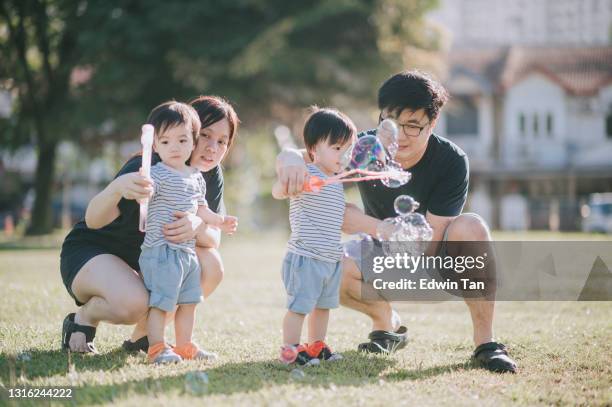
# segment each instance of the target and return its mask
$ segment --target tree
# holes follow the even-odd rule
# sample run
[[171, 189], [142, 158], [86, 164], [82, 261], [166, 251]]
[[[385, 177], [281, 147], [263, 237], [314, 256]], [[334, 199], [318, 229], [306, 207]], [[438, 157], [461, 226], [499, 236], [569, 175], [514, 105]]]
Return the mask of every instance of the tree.
[[77, 51], [75, 47], [77, 32], [78, 2], [42, 0], [5, 0], [0, 3], [0, 17], [3, 29], [0, 35], [0, 47], [3, 57], [0, 77], [9, 83], [9, 89], [17, 95], [12, 117], [3, 126], [3, 144], [15, 146], [33, 141], [37, 149], [37, 164], [35, 173], [34, 188], [36, 196], [32, 212], [32, 221], [27, 232], [31, 234], [47, 233], [51, 227], [50, 202], [54, 178], [55, 162], [59, 138], [70, 131], [73, 121], [69, 116], [70, 107], [74, 102], [70, 97], [70, 74], [77, 58]]
[[91, 3], [83, 16], [94, 29], [79, 36], [86, 54], [83, 62], [95, 66], [95, 74], [85, 86], [97, 99], [97, 106], [104, 106], [100, 119], [113, 117], [118, 127], [135, 126], [152, 106], [167, 98], [186, 99], [204, 93], [221, 94], [236, 102], [245, 121], [251, 124], [268, 120], [275, 114], [276, 106], [303, 107], [313, 103], [332, 103], [334, 97], [345, 96], [353, 100], [363, 97], [372, 102], [373, 92], [383, 79], [393, 72], [423, 61], [417, 57], [438, 48], [437, 35], [423, 23], [422, 15], [437, 5], [436, 0], [306, 0], [298, 2], [279, 0], [256, 1], [206, 2], [191, 0], [173, 3], [162, 0], [124, 2], [118, 1]]

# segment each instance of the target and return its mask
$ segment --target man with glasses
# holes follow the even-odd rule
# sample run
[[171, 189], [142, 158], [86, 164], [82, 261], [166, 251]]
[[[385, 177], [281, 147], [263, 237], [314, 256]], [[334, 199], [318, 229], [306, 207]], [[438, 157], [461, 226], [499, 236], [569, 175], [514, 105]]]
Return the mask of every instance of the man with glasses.
[[[397, 216], [394, 209], [394, 199], [400, 195], [410, 195], [420, 203], [418, 211], [424, 215], [433, 229], [432, 247], [428, 250], [438, 255], [458, 255], [446, 252], [446, 241], [491, 241], [490, 232], [485, 222], [477, 214], [461, 213], [467, 198], [469, 175], [468, 157], [461, 149], [449, 140], [433, 134], [441, 110], [448, 98], [446, 90], [438, 83], [425, 74], [415, 71], [404, 71], [393, 76], [383, 83], [378, 93], [379, 121], [390, 117], [399, 127], [398, 142], [399, 147], [395, 159], [404, 169], [412, 173], [412, 180], [399, 188], [390, 188], [377, 181], [358, 183], [365, 213], [353, 205], [347, 205], [343, 230], [347, 234], [365, 233], [376, 237], [376, 230], [382, 219]], [[403, 348], [407, 343], [406, 327], [402, 326], [398, 315], [387, 301], [368, 301], [360, 295], [370, 273], [360, 271], [360, 259], [345, 257], [343, 264], [343, 279], [341, 289], [341, 304], [370, 316], [372, 323], [372, 331], [369, 335], [369, 341], [361, 344], [358, 350], [375, 353], [391, 353]], [[494, 300], [466, 299], [473, 325], [473, 338], [476, 348], [472, 356], [476, 364], [491, 371], [502, 372], [516, 372], [516, 363], [509, 357], [504, 345], [493, 340]], [[296, 195], [302, 192], [306, 173], [305, 160], [309, 159], [303, 151], [286, 149], [277, 157], [277, 174], [288, 195]], [[376, 134], [376, 130], [369, 130], [358, 135]]]

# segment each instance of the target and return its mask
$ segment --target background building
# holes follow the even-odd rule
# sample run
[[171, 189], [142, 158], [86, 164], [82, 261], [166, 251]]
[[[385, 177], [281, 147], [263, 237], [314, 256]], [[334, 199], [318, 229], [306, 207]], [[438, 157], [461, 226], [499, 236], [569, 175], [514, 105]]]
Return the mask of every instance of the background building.
[[612, 47], [608, 46], [612, 1], [494, 1], [461, 0], [444, 2], [441, 10], [431, 14], [432, 18], [451, 34], [451, 47], [446, 57], [448, 72], [445, 83], [452, 97], [436, 131], [460, 145], [470, 156], [472, 181], [469, 209], [480, 212], [495, 227], [505, 229], [554, 229], [571, 230], [580, 228], [580, 207], [591, 193], [612, 191]]

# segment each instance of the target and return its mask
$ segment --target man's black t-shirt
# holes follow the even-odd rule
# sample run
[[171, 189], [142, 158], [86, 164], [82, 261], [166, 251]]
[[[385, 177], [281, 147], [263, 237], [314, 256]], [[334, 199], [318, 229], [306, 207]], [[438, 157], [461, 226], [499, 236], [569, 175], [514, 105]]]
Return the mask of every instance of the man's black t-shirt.
[[[379, 180], [373, 181], [359, 182], [358, 185], [366, 214], [379, 219], [398, 216], [394, 208], [394, 199], [400, 195], [411, 195], [420, 205], [417, 211], [424, 215], [428, 212], [440, 216], [456, 216], [460, 214], [467, 199], [469, 176], [469, 164], [466, 154], [457, 146], [449, 140], [439, 136], [431, 134], [425, 153], [419, 162], [407, 170], [412, 173], [412, 178], [408, 183], [398, 188], [390, 188], [382, 184]], [[358, 137], [376, 134], [376, 130], [359, 133]]]
[[[94, 247], [101, 251], [118, 256], [134, 269], [139, 270], [138, 262], [145, 233], [139, 231], [139, 205], [136, 200], [129, 200], [122, 198], [118, 204], [120, 215], [109, 224], [99, 229], [89, 229], [84, 220], [79, 221], [67, 236], [64, 242], [62, 250], [62, 257], [74, 256], [76, 251], [86, 252], [90, 248]], [[221, 168], [218, 166], [202, 174], [206, 183], [206, 200], [210, 209], [218, 213], [224, 213], [223, 194], [223, 176]], [[139, 171], [142, 161], [142, 156], [134, 156], [121, 168], [116, 177], [126, 174]], [[160, 161], [158, 154], [152, 154], [152, 166]], [[72, 273], [76, 273], [78, 270], [68, 270]], [[85, 252], [82, 261], [88, 256]]]

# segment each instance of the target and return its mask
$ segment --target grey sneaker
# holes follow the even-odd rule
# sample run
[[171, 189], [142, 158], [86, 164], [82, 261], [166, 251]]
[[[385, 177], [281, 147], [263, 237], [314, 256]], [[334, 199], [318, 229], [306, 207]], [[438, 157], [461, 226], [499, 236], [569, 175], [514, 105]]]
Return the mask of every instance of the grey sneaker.
[[154, 364], [158, 364], [175, 363], [179, 362], [183, 360], [182, 357], [177, 354], [170, 348], [166, 348], [158, 355], [157, 355], [153, 361]]

